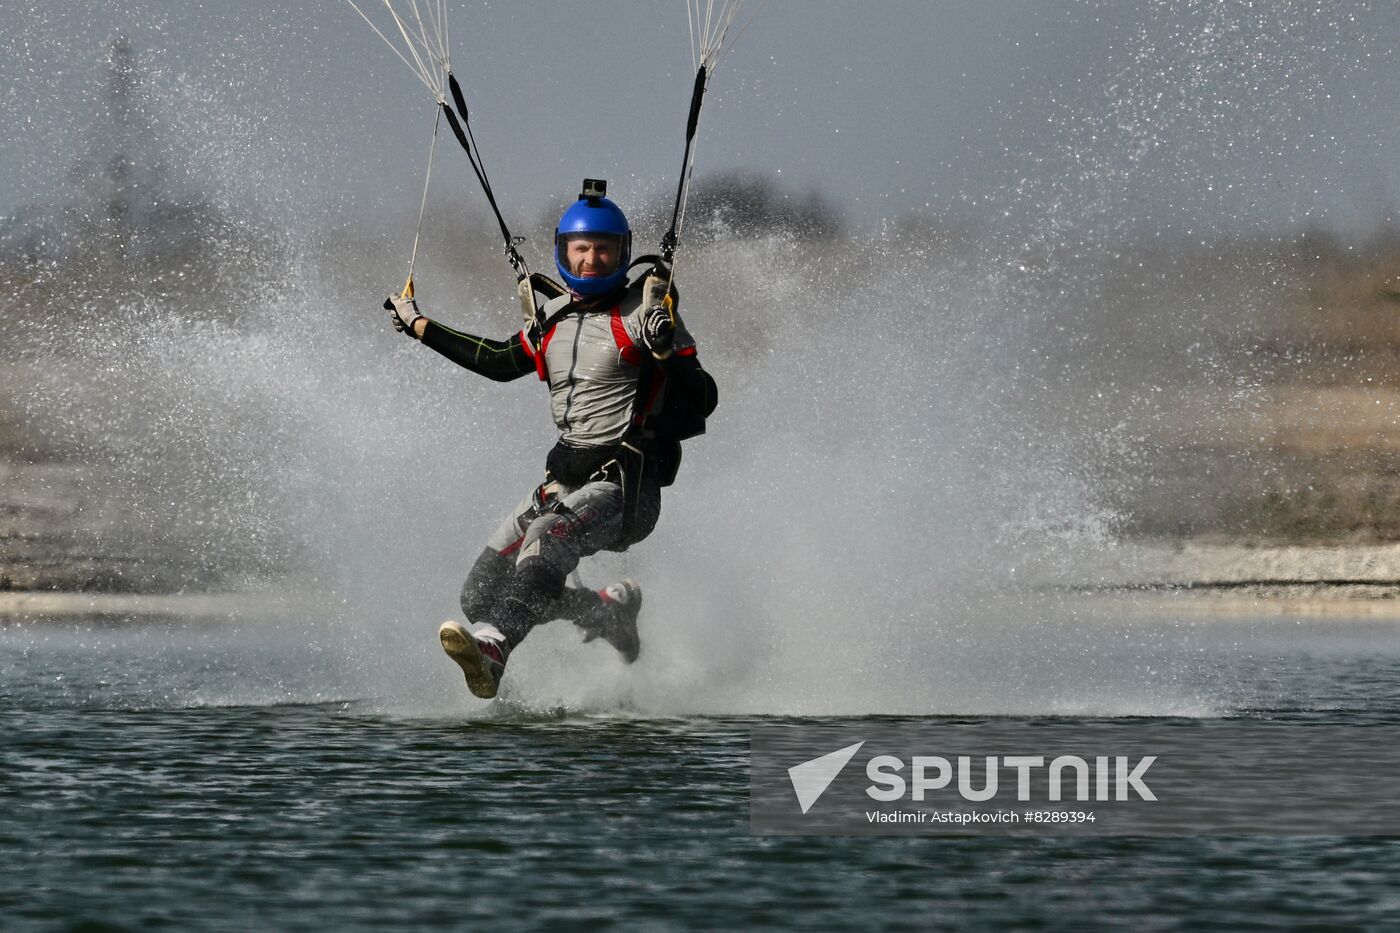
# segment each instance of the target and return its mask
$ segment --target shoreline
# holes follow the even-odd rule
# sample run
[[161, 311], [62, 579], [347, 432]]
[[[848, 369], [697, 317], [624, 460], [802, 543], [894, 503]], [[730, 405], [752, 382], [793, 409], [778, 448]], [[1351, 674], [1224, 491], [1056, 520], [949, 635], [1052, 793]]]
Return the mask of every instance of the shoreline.
[[[1136, 615], [1177, 615], [1235, 617], [1325, 617], [1400, 621], [1400, 543], [1353, 545], [1270, 545], [1191, 541], [1130, 541], [1099, 550], [1074, 563], [1072, 570], [1044, 568], [1026, 583], [1030, 591], [1071, 600], [1094, 612], [1110, 611]], [[142, 593], [16, 589], [0, 590], [0, 623], [87, 621], [107, 623], [192, 620], [223, 621], [282, 616], [322, 617], [340, 599], [283, 581], [247, 581], [238, 589], [176, 593]]]
[[1124, 588], [1075, 591], [1082, 605], [1095, 613], [1113, 612], [1129, 616], [1182, 616], [1222, 619], [1267, 618], [1297, 621], [1304, 619], [1332, 618], [1340, 621], [1371, 622], [1385, 621], [1400, 623], [1400, 584], [1380, 595], [1374, 588], [1327, 585], [1291, 584], [1287, 586], [1245, 587], [1224, 590], [1210, 587], [1179, 589]]
[[122, 593], [0, 590], [0, 626], [14, 623], [91, 621], [109, 624], [160, 622], [234, 622], [280, 616], [295, 615], [310, 619], [323, 617], [328, 608], [340, 602], [327, 595], [318, 596], [304, 591], [246, 590], [189, 593]]
[[[1400, 621], [1400, 583], [1387, 588], [1300, 584], [1220, 589], [1207, 586], [1180, 588], [1111, 587], [1044, 587], [1041, 592], [1063, 596], [1093, 614], [1113, 613], [1125, 616], [1160, 617], [1174, 615], [1195, 617], [1300, 619], [1323, 618], [1358, 621]], [[250, 599], [245, 593], [175, 594], [124, 594], [0, 591], [0, 629], [9, 625], [90, 623], [120, 625], [197, 623], [221, 624], [297, 615], [306, 618], [323, 617], [328, 603], [313, 605], [303, 597]]]

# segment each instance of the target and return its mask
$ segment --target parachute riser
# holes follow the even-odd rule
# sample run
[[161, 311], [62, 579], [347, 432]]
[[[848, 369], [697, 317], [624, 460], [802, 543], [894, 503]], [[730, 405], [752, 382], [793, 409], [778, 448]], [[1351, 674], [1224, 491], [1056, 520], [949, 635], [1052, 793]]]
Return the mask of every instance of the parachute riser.
[[673, 263], [675, 250], [678, 244], [678, 226], [688, 192], [691, 156], [694, 140], [698, 126], [698, 121], [708, 78], [708, 70], [702, 63], [697, 69], [687, 123], [685, 147], [670, 227], [660, 242], [660, 251], [663, 261], [668, 265]]
[[[503, 239], [505, 256], [517, 278], [517, 292], [527, 330], [539, 327], [543, 320], [542, 310], [535, 298], [529, 268], [517, 248], [526, 238], [512, 236], [498, 206], [478, 148], [470, 129], [469, 112], [462, 89], [454, 74], [448, 72], [447, 82], [452, 102], [440, 101], [440, 106], [456, 138], [466, 154], [496, 219]], [[452, 104], [457, 108], [455, 113]]]
[[469, 130], [464, 130], [463, 124], [445, 100], [440, 105], [450, 127], [466, 153], [474, 171], [485, 192], [496, 219], [506, 247], [508, 257], [519, 255], [515, 250], [515, 242], [498, 208], [492, 192], [469, 136]]
[[517, 287], [527, 324], [537, 325], [543, 316], [531, 284], [532, 276], [517, 247], [525, 239], [511, 236], [497, 203], [479, 150], [472, 135], [465, 97], [451, 67], [446, 1], [438, 0], [427, 11], [426, 22], [417, 0], [409, 1], [411, 17], [395, 11], [391, 0], [382, 0], [394, 26], [382, 30], [354, 0], [346, 0], [350, 7], [431, 92], [438, 106], [418, 219], [406, 282], [399, 296], [405, 300], [414, 296], [414, 273], [440, 120], [445, 116], [456, 138], [465, 151], [497, 220], [504, 243], [506, 258], [517, 276]]

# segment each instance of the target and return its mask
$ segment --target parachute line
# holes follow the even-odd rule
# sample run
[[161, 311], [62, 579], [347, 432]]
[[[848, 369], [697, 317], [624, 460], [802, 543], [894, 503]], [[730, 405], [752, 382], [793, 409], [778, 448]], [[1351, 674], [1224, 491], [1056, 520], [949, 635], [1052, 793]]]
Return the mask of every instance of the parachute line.
[[692, 45], [692, 64], [697, 70], [704, 66], [711, 75], [719, 61], [738, 40], [756, 15], [766, 4], [767, 0], [760, 0], [731, 40], [730, 33], [744, 5], [745, 0], [686, 0], [687, 13]]
[[690, 33], [692, 60], [696, 73], [686, 131], [686, 140], [671, 224], [660, 244], [660, 253], [664, 262], [673, 266], [675, 251], [684, 222], [693, 171], [696, 133], [703, 96], [719, 60], [740, 38], [768, 0], [760, 0], [731, 40], [730, 33], [746, 0], [686, 0], [687, 19]]
[[[450, 63], [445, 4], [442, 0], [432, 0], [436, 5], [436, 17], [431, 6], [426, 24], [417, 0], [409, 0], [405, 17], [395, 10], [390, 0], [382, 0], [382, 4], [392, 22], [392, 26], [381, 27], [353, 0], [345, 1], [428, 89], [439, 104], [445, 100], [445, 76], [450, 70]], [[401, 38], [401, 42], [389, 37], [394, 31]]]
[[420, 206], [408, 271], [408, 281], [412, 282], [417, 253], [419, 245], [422, 225], [433, 165], [436, 144], [442, 112], [439, 107], [435, 112], [435, 117], [422, 197], [420, 202]]
[[692, 69], [698, 69], [699, 65], [697, 54], [695, 31], [695, 20], [694, 3], [687, 0], [686, 6], [692, 57]]
[[517, 247], [524, 239], [512, 236], [501, 213], [470, 125], [469, 114], [461, 88], [451, 69], [447, 0], [399, 0], [399, 10], [395, 9], [394, 0], [380, 0], [391, 24], [377, 25], [355, 0], [345, 1], [433, 94], [437, 107], [417, 225], [409, 265], [409, 277], [403, 294], [411, 297], [414, 266], [418, 249], [441, 120], [445, 118], [452, 132], [464, 150], [498, 223], [504, 242], [506, 257], [517, 275], [517, 283], [526, 282], [521, 301], [528, 296], [537, 323], [540, 316], [539, 307], [528, 287], [530, 272]]
[[688, 163], [685, 167], [684, 187], [685, 192], [681, 202], [676, 225], [676, 237], [679, 238], [684, 229], [688, 206], [688, 195], [692, 179], [695, 154], [695, 150], [698, 146], [698, 141], [693, 144]]

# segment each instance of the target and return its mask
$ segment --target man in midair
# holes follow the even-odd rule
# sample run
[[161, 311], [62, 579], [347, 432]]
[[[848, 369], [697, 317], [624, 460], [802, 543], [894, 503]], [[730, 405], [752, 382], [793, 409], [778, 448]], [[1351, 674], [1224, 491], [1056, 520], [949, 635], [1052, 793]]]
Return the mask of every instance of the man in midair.
[[566, 586], [566, 578], [582, 558], [602, 550], [622, 550], [648, 536], [660, 514], [660, 489], [673, 481], [680, 461], [680, 441], [701, 432], [717, 401], [715, 382], [700, 366], [694, 341], [674, 312], [675, 294], [659, 265], [649, 286], [628, 279], [632, 232], [622, 211], [607, 197], [604, 184], [586, 181], [583, 195], [564, 212], [555, 234], [555, 261], [568, 293], [545, 304], [543, 323], [500, 342], [452, 330], [422, 315], [411, 297], [386, 301], [394, 326], [462, 366], [499, 382], [534, 373], [547, 382], [559, 438], [547, 457], [545, 478], [496, 530], [471, 569], [461, 591], [461, 606], [474, 631], [453, 620], [443, 623], [438, 633], [445, 652], [461, 667], [475, 696], [495, 697], [510, 654], [535, 626], [556, 618], [569, 618], [585, 632], [585, 642], [602, 636], [631, 664], [641, 650], [637, 622], [642, 596], [638, 584], [627, 579], [598, 591]]

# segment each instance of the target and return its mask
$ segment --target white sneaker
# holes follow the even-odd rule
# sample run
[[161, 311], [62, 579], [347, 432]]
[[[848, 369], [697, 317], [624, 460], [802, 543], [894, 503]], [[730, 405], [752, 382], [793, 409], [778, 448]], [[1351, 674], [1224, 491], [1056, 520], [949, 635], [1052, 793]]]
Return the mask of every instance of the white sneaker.
[[475, 696], [482, 698], [494, 698], [497, 694], [510, 650], [505, 638], [494, 626], [486, 625], [472, 633], [457, 621], [448, 620], [439, 627], [439, 638], [444, 650], [463, 670], [468, 687]]

